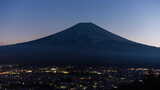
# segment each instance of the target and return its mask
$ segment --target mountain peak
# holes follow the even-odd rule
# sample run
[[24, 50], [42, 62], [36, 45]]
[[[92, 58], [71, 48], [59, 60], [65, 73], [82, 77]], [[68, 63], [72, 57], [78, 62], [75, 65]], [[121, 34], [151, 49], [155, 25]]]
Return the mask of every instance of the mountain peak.
[[72, 27], [81, 27], [85, 28], [90, 27], [88, 28], [95, 27], [99, 27], [97, 25], [91, 22], [83, 22], [79, 23]]
[[94, 23], [90, 22], [81, 22], [76, 25], [96, 25]]
[[85, 45], [89, 44], [88, 45], [92, 44], [105, 43], [109, 41], [126, 41], [127, 43], [127, 40], [108, 31], [104, 29], [93, 23], [89, 22], [84, 22], [86, 23], [79, 23], [63, 31], [57, 33], [53, 35], [49, 36], [48, 37], [36, 40], [35, 44], [36, 43], [50, 44], [53, 45], [53, 44], [60, 45], [64, 44], [67, 45], [75, 45], [73, 46], [80, 45]]
[[92, 32], [93, 34], [93, 32], [96, 33], [102, 32], [101, 33], [107, 32], [107, 31], [95, 24], [91, 22], [83, 22], [79, 23], [66, 30], [63, 30], [68, 32], [69, 31], [80, 33], [84, 33], [82, 34], [87, 33], [85, 34], [90, 33]]
[[[41, 63], [45, 62], [61, 64], [62, 63], [68, 63], [72, 64], [76, 63], [83, 64], [98, 63], [105, 64], [107, 63], [112, 64], [112, 63], [116, 65], [119, 64], [126, 65], [130, 64], [133, 65], [138, 63], [142, 63], [142, 65], [145, 63], [156, 63], [160, 58], [159, 53], [159, 49], [150, 47], [148, 46], [133, 42], [129, 40], [123, 38], [104, 29], [92, 23], [79, 23], [69, 28], [50, 36], [46, 37], [36, 40], [20, 44], [10, 46], [0, 47], [0, 58], [2, 59], [0, 62], [4, 61], [9, 63], [11, 62], [15, 63], [20, 62], [25, 63], [29, 62], [34, 63]], [[151, 62], [148, 61], [150, 60]]]

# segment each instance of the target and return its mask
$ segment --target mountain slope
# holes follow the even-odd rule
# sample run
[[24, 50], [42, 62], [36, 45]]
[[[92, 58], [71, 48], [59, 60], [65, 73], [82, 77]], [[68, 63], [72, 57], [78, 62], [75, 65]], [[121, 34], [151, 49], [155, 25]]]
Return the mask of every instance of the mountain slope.
[[6, 46], [4, 47], [0, 47], [0, 58], [2, 63], [20, 63], [38, 63], [42, 62], [61, 63], [71, 63], [69, 64], [75, 63], [84, 64], [82, 63], [89, 64], [95, 64], [99, 63], [108, 64], [150, 64], [159, 63], [160, 55], [159, 56], [160, 50], [157, 48], [148, 46], [131, 41], [126, 39], [107, 31], [100, 27], [92, 23], [81, 23], [74, 25], [74, 26], [63, 31], [47, 37], [32, 41], [15, 45]]

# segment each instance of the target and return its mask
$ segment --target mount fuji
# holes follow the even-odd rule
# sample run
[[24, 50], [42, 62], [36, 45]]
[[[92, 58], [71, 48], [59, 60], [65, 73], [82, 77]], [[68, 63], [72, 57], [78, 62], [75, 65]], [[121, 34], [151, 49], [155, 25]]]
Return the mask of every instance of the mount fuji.
[[132, 41], [129, 40], [112, 33], [92, 23], [79, 23], [65, 30], [49, 36], [35, 40], [23, 43], [15, 44], [16, 45], [1, 46], [0, 49], [0, 63], [44, 63], [63, 64], [106, 64], [127, 65], [160, 65], [160, 49], [158, 48], [142, 44]]

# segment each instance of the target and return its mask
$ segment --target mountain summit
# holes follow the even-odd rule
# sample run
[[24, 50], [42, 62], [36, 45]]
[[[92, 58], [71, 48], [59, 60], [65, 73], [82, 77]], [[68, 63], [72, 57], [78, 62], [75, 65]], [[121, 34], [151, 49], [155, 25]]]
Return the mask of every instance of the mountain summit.
[[115, 41], [128, 42], [128, 40], [114, 34], [108, 31], [107, 31], [100, 27], [95, 24], [91, 23], [79, 23], [65, 30], [50, 36], [40, 39], [36, 40], [37, 41], [32, 41], [32, 42], [44, 44], [50, 44], [54, 45], [65, 44], [63, 45], [67, 44], [70, 45], [75, 44], [79, 45], [84, 44], [82, 45], [87, 44], [96, 44], [108, 41]]
[[146, 65], [160, 62], [159, 60], [160, 58], [160, 54], [159, 56], [160, 50], [157, 48], [148, 46], [138, 43], [129, 40], [121, 37], [110, 32], [92, 23], [79, 23], [63, 31], [57, 33], [50, 36], [46, 37], [36, 40], [24, 43], [13, 45], [8, 46], [0, 47], [0, 55], [1, 63], [46, 63], [69, 64], [101, 64], [117, 64], [124, 65], [137, 64], [146, 64]]

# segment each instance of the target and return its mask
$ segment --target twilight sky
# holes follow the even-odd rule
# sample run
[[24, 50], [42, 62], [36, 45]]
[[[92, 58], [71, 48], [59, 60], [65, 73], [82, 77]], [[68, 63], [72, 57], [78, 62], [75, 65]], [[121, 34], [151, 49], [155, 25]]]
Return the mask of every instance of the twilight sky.
[[129, 39], [132, 40], [150, 45], [156, 46], [160, 46], [160, 0], [0, 0], [0, 45], [4, 45], [28, 41], [43, 37], [60, 31], [73, 25], [80, 22], [92, 22], [112, 32]]

